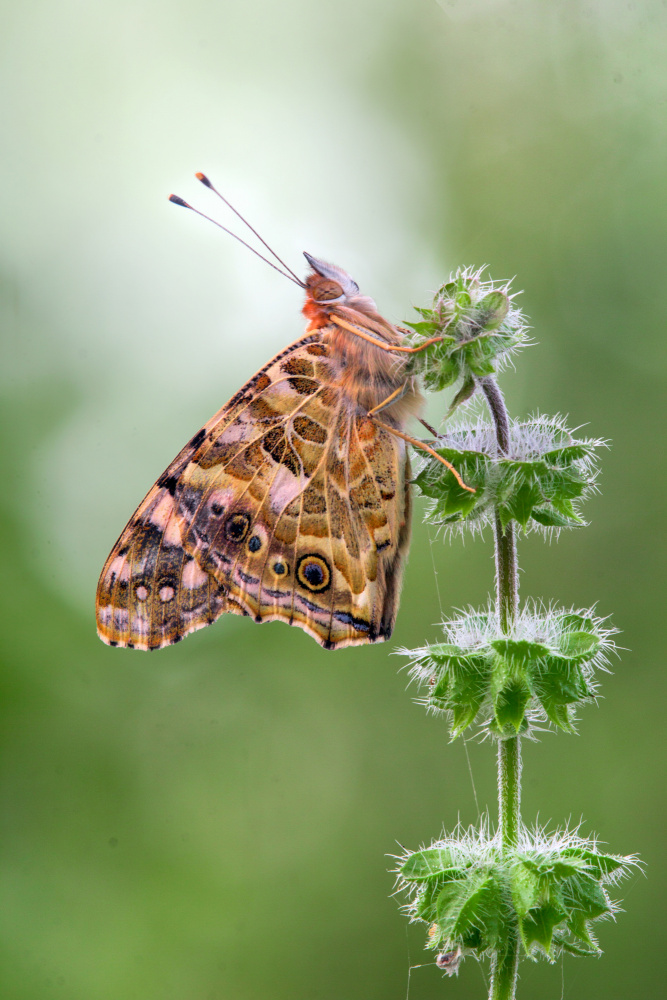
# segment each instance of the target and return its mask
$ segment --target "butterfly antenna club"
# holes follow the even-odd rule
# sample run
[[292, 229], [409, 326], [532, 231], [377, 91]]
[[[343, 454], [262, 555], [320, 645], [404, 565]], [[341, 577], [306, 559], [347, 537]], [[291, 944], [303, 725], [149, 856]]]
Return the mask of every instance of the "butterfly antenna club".
[[278, 255], [246, 219], [241, 214], [221, 193], [204, 173], [198, 172], [194, 175], [201, 183], [215, 193], [223, 202], [244, 224], [255, 236], [269, 252], [283, 267], [301, 287], [305, 287], [304, 284], [292, 270]]
[[284, 277], [297, 284], [301, 288], [305, 287], [303, 282], [294, 276], [290, 270], [288, 274], [279, 268], [248, 243], [239, 236], [221, 224], [216, 220], [197, 209], [179, 196], [171, 193], [167, 199], [172, 203], [182, 207], [186, 208], [210, 222], [235, 239], [275, 270]]

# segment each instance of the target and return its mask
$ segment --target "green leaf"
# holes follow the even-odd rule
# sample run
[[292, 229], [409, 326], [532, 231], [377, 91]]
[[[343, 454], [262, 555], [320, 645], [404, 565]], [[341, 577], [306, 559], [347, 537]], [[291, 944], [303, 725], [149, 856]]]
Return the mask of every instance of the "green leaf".
[[599, 649], [600, 641], [597, 636], [585, 631], [569, 632], [562, 636], [558, 651], [560, 656], [570, 659], [590, 658]]
[[528, 855], [520, 855], [521, 861], [524, 866], [542, 879], [542, 890], [548, 893], [552, 891], [546, 883], [557, 882], [580, 872], [585, 872], [585, 862], [573, 857], [569, 857], [564, 861], [561, 856], [557, 858], [541, 855], [532, 857]]
[[[424, 850], [415, 852], [409, 856], [401, 867], [401, 874], [406, 880], [417, 881], [424, 880], [435, 876], [439, 876], [448, 871], [452, 871], [452, 860], [451, 849], [440, 847], [433, 847]], [[461, 877], [461, 870], [455, 869], [459, 873], [455, 877]]]
[[503, 531], [506, 529], [508, 524], [512, 521], [513, 517], [511, 510], [503, 503], [498, 503], [496, 507], [496, 511], [499, 517]]
[[585, 864], [581, 859], [573, 857], [566, 861], [561, 858], [551, 863], [551, 872], [555, 879], [561, 881], [564, 879], [580, 873], [585, 873], [586, 869]]
[[495, 365], [493, 361], [481, 359], [479, 361], [469, 357], [468, 361], [468, 365], [471, 371], [477, 376], [481, 378], [495, 374]]
[[[569, 517], [580, 523], [584, 523], [582, 519], [575, 510], [571, 499], [559, 497], [554, 497], [550, 500], [554, 508], [565, 517]], [[576, 492], [572, 489], [570, 492], [575, 493], [574, 498], [578, 498], [583, 491], [583, 484], [578, 484]]]
[[538, 908], [530, 911], [520, 922], [522, 940], [527, 951], [535, 943], [542, 947], [546, 953], [550, 955], [553, 934], [556, 926], [567, 918], [567, 913], [563, 910], [550, 904], [546, 904]]
[[495, 329], [501, 324], [507, 315], [510, 304], [509, 299], [506, 294], [501, 291], [496, 290], [491, 292], [482, 299], [477, 305], [477, 313], [479, 326], [487, 331]]
[[481, 707], [486, 691], [486, 685], [481, 683], [476, 686], [471, 683], [464, 692], [460, 688], [456, 694], [452, 691], [446, 707], [452, 712], [451, 733], [453, 737], [458, 736], [473, 723]]
[[468, 703], [452, 703], [448, 706], [452, 714], [452, 719], [450, 728], [452, 737], [456, 738], [467, 728], [473, 723], [481, 706], [481, 699], [477, 702], [471, 701]]
[[439, 891], [436, 902], [436, 919], [439, 924], [444, 925], [450, 930], [455, 922], [462, 903], [467, 898], [468, 890], [468, 885], [467, 881], [451, 881], [445, 884]]
[[609, 901], [599, 881], [588, 875], [580, 874], [568, 880], [564, 887], [564, 894], [568, 908], [577, 911], [583, 920], [592, 920], [610, 912]]
[[599, 956], [601, 952], [598, 946], [592, 940], [583, 924], [583, 933], [575, 933], [569, 920], [567, 926], [577, 939], [583, 942], [578, 946], [566, 937], [566, 932], [558, 930], [554, 933], [553, 942], [557, 947], [570, 954], [577, 957], [584, 957]]
[[581, 522], [581, 519], [571, 502], [581, 498], [589, 484], [584, 481], [569, 478], [566, 482], [554, 482], [551, 497], [551, 501], [558, 510], [566, 516], [572, 516]]
[[626, 867], [627, 863], [626, 859], [615, 856], [600, 854], [596, 852], [580, 848], [568, 848], [563, 851], [563, 855], [572, 855], [578, 857], [587, 865], [592, 868], [598, 877], [607, 876], [618, 870]]
[[452, 674], [446, 670], [441, 675], [431, 689], [428, 696], [430, 701], [444, 703], [443, 707], [447, 708], [451, 702]]
[[593, 944], [590, 931], [589, 923], [585, 917], [580, 912], [576, 911], [570, 914], [567, 920], [567, 928], [573, 936], [586, 944]]
[[542, 659], [548, 655], [549, 651], [547, 647], [540, 643], [523, 640], [515, 640], [503, 638], [502, 639], [492, 640], [490, 644], [498, 653], [505, 656], [513, 662], [521, 666], [525, 669], [531, 663]]
[[410, 322], [406, 322], [405, 326], [408, 326], [417, 333], [424, 336], [427, 339], [437, 334], [437, 327], [435, 323], [431, 321], [421, 321], [414, 323]]
[[455, 932], [463, 937], [475, 929], [481, 931], [484, 947], [492, 947], [498, 943], [505, 928], [503, 900], [495, 879], [490, 874], [484, 881], [468, 898], [462, 907], [455, 925]]
[[479, 476], [476, 469], [476, 454], [471, 458], [451, 448], [435, 448], [438, 453], [454, 466], [467, 484], [477, 489], [476, 494], [462, 488], [451, 471], [432, 459], [428, 466], [420, 472], [414, 481], [422, 494], [438, 501], [438, 512], [446, 517], [456, 513], [465, 517], [482, 497], [482, 492], [479, 486]]
[[422, 654], [420, 661], [427, 662], [427, 660], [432, 660], [437, 665], [441, 666], [454, 660], [463, 659], [467, 657], [468, 653], [466, 649], [457, 645], [448, 643], [432, 643], [427, 648], [427, 652]]
[[482, 946], [487, 947], [494, 945], [498, 941], [503, 924], [499, 912], [502, 907], [502, 898], [493, 875], [482, 871], [477, 873], [463, 881], [446, 885], [438, 896], [437, 905], [437, 922], [452, 940], [463, 939], [475, 931], [481, 932]]
[[464, 381], [462, 386], [453, 399], [447, 412], [445, 419], [448, 419], [455, 411], [462, 404], [472, 397], [476, 389], [477, 384], [471, 376], [467, 376]]
[[[463, 518], [473, 509], [477, 501], [477, 493], [472, 493], [462, 488], [451, 471], [444, 473], [449, 480], [449, 487], [444, 500], [443, 509], [443, 513], [448, 516], [458, 512]], [[465, 481], [467, 485], [474, 487], [470, 477], [466, 477]]]
[[537, 507], [533, 509], [531, 516], [534, 520], [546, 527], [574, 527], [583, 522], [580, 518], [574, 519], [567, 517], [552, 507]]
[[574, 612], [564, 612], [559, 617], [559, 622], [563, 628], [572, 631], [586, 631], [595, 635], [596, 624], [592, 617], [584, 616]]
[[462, 947], [467, 951], [473, 953], [478, 953], [484, 950], [485, 946], [484, 939], [479, 929], [475, 927], [471, 927], [469, 931], [462, 936], [461, 943]]
[[567, 706], [550, 700], [544, 697], [538, 697], [550, 721], [559, 728], [566, 732], [574, 733], [574, 727], [571, 720], [569, 711]]
[[463, 519], [460, 514], [456, 514], [445, 516], [436, 515], [432, 512], [428, 517], [429, 523], [437, 523], [438, 526], [442, 526], [459, 522]]
[[454, 713], [451, 730], [453, 736], [459, 735], [475, 718], [487, 693], [489, 683], [490, 665], [489, 661], [480, 657], [472, 659], [466, 664], [461, 663], [451, 673], [449, 694], [444, 706]]
[[542, 501], [542, 492], [536, 484], [523, 483], [516, 491], [505, 505], [509, 515], [525, 528], [530, 518], [534, 508]]
[[462, 340], [461, 346], [465, 351], [467, 356], [468, 362], [481, 363], [494, 360], [496, 355], [496, 339], [492, 335], [486, 336], [480, 336], [480, 331], [474, 319], [469, 329], [467, 342]]
[[526, 685], [517, 680], [503, 688], [496, 697], [494, 705], [495, 716], [499, 726], [505, 729], [511, 724], [518, 733], [524, 718], [525, 710], [531, 695]]
[[572, 704], [590, 697], [591, 693], [582, 670], [573, 659], [561, 659], [551, 656], [534, 679], [535, 692], [546, 708], [547, 704], [560, 705]]
[[415, 897], [414, 902], [415, 916], [431, 924], [437, 917], [437, 901], [441, 888], [441, 884], [437, 878], [420, 883], [418, 892]]
[[521, 735], [527, 732], [529, 728], [529, 721], [525, 716], [517, 731], [512, 723], [506, 726], [500, 726], [494, 717], [488, 724], [488, 730], [490, 734], [501, 739], [512, 738], [518, 735]]
[[538, 875], [525, 863], [519, 862], [512, 873], [512, 895], [515, 907], [519, 916], [526, 916], [529, 910], [533, 909], [539, 901], [541, 893], [541, 884]]
[[433, 391], [441, 391], [451, 385], [459, 378], [460, 368], [458, 360], [454, 358], [447, 357], [440, 359], [431, 358], [428, 359], [429, 366], [424, 372], [424, 380], [427, 387]]
[[543, 453], [543, 457], [546, 461], [555, 465], [563, 465], [568, 464], [586, 457], [593, 453], [593, 447], [582, 442], [577, 444], [567, 445]]

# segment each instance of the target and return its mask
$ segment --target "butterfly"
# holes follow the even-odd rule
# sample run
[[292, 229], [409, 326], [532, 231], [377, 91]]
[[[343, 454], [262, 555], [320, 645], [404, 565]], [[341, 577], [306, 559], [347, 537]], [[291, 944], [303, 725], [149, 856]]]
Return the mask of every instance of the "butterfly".
[[[409, 417], [419, 415], [423, 401], [416, 380], [405, 373], [411, 351], [402, 332], [380, 315], [373, 300], [360, 294], [358, 285], [343, 269], [305, 254], [310, 270], [304, 283], [290, 273], [305, 292], [306, 333], [267, 363], [195, 434], [156, 482], [129, 521], [105, 563], [97, 589], [96, 612], [98, 634], [108, 645], [147, 650], [172, 644], [227, 613], [251, 616], [256, 622], [279, 621], [300, 627], [327, 650], [387, 640], [394, 626], [411, 530], [410, 462], [406, 442], [421, 444], [404, 432]], [[193, 207], [173, 194], [171, 200], [188, 208]], [[208, 187], [215, 189], [204, 175], [196, 175]]]

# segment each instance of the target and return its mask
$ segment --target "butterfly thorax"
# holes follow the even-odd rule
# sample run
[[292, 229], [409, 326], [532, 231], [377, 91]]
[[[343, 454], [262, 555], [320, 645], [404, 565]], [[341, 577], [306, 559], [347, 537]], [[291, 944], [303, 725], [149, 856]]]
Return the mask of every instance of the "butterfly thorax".
[[[309, 320], [308, 332], [319, 331], [338, 370], [337, 382], [350, 403], [365, 412], [376, 407], [406, 383], [406, 358], [399, 353], [394, 353], [372, 343], [351, 331], [349, 325], [390, 347], [402, 346], [404, 339], [400, 332], [379, 313], [372, 298], [358, 294], [358, 287], [344, 272], [335, 270], [352, 285], [346, 288], [344, 282], [334, 280], [317, 272], [309, 276], [306, 282], [307, 299], [302, 311]], [[382, 414], [401, 425], [411, 415], [420, 413], [423, 398], [410, 380], [403, 395]], [[346, 326], [335, 323], [336, 318], [343, 320]]]

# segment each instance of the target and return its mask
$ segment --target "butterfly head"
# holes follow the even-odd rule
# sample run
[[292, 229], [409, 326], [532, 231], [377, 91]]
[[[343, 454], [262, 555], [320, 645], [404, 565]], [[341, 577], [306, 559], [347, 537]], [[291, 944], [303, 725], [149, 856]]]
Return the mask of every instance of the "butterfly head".
[[306, 293], [307, 297], [303, 312], [311, 321], [311, 328], [322, 326], [329, 322], [329, 312], [333, 309], [345, 307], [371, 315], [377, 315], [377, 308], [373, 299], [359, 294], [359, 286], [343, 269], [305, 253], [303, 253], [312, 269], [305, 282]]

